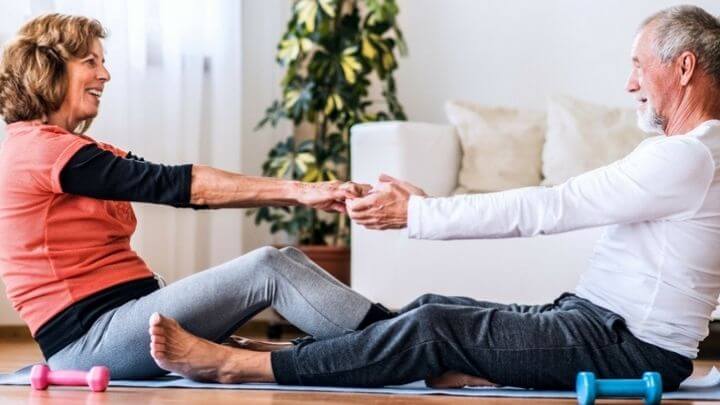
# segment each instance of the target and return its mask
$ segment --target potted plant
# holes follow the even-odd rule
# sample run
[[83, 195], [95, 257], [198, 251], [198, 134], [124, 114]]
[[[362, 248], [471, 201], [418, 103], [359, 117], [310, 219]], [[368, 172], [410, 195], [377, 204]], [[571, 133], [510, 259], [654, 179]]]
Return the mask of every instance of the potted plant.
[[[271, 103], [257, 128], [270, 124], [274, 127], [283, 119], [292, 120], [296, 131], [271, 149], [263, 166], [263, 175], [311, 182], [348, 179], [350, 165], [349, 130], [356, 123], [389, 119], [406, 120], [405, 114], [397, 99], [393, 73], [397, 68], [396, 52], [405, 54], [405, 44], [396, 20], [398, 9], [395, 0], [295, 0], [290, 20], [278, 46], [277, 61], [286, 70], [282, 82], [282, 98]], [[315, 261], [342, 281], [349, 283], [349, 220], [346, 215], [319, 212], [305, 207], [266, 207], [252, 211], [256, 224], [268, 222], [272, 233], [284, 232]], [[370, 92], [372, 83], [380, 84], [381, 100], [372, 100]], [[308, 129], [304, 134], [297, 131], [300, 127]]]

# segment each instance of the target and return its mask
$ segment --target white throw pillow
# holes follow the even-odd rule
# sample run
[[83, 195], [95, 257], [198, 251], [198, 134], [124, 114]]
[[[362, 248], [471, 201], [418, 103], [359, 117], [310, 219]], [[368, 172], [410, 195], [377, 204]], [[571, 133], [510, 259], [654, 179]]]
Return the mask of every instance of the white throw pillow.
[[637, 117], [634, 109], [610, 108], [564, 96], [556, 96], [548, 100], [547, 132], [543, 152], [543, 185], [558, 185], [572, 177], [608, 164], [620, 159], [631, 152], [646, 136], [637, 126]]
[[541, 156], [544, 138], [545, 120], [544, 113], [505, 108], [487, 108], [471, 102], [449, 101], [445, 106], [448, 120], [456, 129], [460, 139], [463, 153], [460, 171], [458, 176], [459, 190], [463, 192], [492, 192], [527, 186], [539, 186], [541, 179]]

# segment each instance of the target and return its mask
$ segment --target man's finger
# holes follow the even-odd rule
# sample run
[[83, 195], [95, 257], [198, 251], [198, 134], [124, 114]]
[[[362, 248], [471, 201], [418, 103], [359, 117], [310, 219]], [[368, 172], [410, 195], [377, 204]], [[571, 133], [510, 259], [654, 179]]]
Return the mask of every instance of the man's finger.
[[357, 222], [360, 223], [367, 223], [367, 222], [375, 220], [375, 219], [374, 215], [363, 213], [359, 213], [361, 214], [353, 214], [352, 219]]
[[380, 181], [386, 182], [393, 183], [403, 188], [408, 191], [417, 192], [423, 191], [416, 186], [406, 181], [395, 178], [391, 176], [384, 174], [380, 174]]
[[366, 219], [372, 216], [366, 211], [357, 211], [351, 208], [348, 212], [354, 220], [361, 219]]
[[346, 203], [346, 207], [348, 215], [354, 220], [358, 218], [366, 218], [369, 216], [369, 212], [367, 210], [363, 211], [356, 211], [354, 205]]
[[348, 207], [347, 211], [349, 216], [354, 220], [356, 221], [359, 219], [365, 219], [369, 216], [364, 212], [356, 212], [352, 207]]
[[375, 226], [381, 225], [381, 219], [380, 219], [376, 217], [371, 217], [364, 221], [364, 222], [366, 225]]
[[384, 173], [380, 174], [380, 175], [378, 180], [381, 182], [398, 182], [401, 181], [391, 176]]
[[377, 222], [378, 218], [374, 215], [370, 214], [366, 214], [362, 213], [364, 214], [355, 215], [353, 219], [357, 222], [360, 223], [365, 224]]
[[352, 205], [352, 210], [357, 212], [364, 211], [375, 206], [377, 202], [379, 194], [371, 194], [366, 197], [360, 199], [354, 200], [353, 207]]

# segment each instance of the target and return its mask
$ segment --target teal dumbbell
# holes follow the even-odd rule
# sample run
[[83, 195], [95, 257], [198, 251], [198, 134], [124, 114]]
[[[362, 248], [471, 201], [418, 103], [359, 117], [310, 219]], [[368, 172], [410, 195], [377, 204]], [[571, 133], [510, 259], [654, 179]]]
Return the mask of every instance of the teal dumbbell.
[[590, 405], [594, 404], [595, 399], [601, 397], [644, 397], [646, 405], [660, 404], [662, 396], [662, 382], [661, 375], [656, 372], [644, 372], [642, 379], [596, 379], [592, 372], [581, 372], [577, 374], [576, 385], [576, 392], [579, 405]]

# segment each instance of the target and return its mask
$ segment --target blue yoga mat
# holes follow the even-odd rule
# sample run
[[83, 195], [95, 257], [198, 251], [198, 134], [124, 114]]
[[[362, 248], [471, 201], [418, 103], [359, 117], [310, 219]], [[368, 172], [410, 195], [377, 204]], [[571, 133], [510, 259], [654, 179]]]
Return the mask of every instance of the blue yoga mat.
[[[228, 384], [202, 383], [186, 379], [173, 374], [167, 376], [148, 380], [111, 380], [110, 387], [174, 388], [249, 390], [290, 391], [299, 392], [330, 392], [407, 395], [437, 395], [483, 397], [517, 397], [540, 398], [575, 398], [575, 392], [569, 391], [533, 390], [509, 387], [480, 387], [457, 389], [435, 389], [426, 387], [422, 381], [400, 386], [390, 386], [379, 388], [333, 387], [303, 386], [288, 386], [273, 384], [258, 383], [246, 384]], [[703, 400], [720, 400], [720, 372], [714, 368], [706, 376], [702, 377], [689, 379], [683, 383], [679, 391], [663, 394], [663, 399]], [[31, 365], [13, 373], [5, 374], [0, 374], [0, 385], [29, 385], [29, 376]]]

